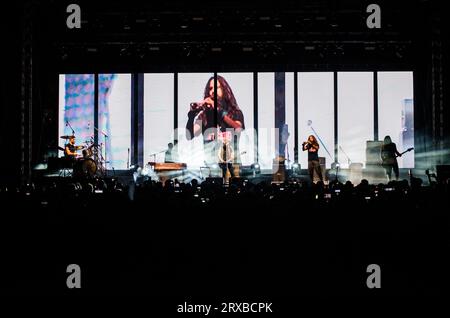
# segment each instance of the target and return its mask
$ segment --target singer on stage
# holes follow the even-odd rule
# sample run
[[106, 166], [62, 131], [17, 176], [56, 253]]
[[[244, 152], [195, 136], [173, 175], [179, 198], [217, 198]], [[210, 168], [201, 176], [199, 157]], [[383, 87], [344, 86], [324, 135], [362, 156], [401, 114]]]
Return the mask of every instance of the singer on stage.
[[165, 158], [164, 162], [168, 163], [172, 163], [174, 162], [173, 157], [173, 149], [174, 145], [171, 143], [168, 144], [168, 148], [165, 152]]
[[318, 155], [319, 145], [315, 136], [311, 135], [310, 134], [307, 141], [302, 143], [302, 150], [304, 151], [308, 151], [308, 169], [310, 177], [312, 183], [314, 180], [314, 171], [316, 172], [321, 182], [322, 181], [323, 183], [323, 178]]
[[[214, 87], [214, 77], [209, 78], [204, 90], [204, 97], [203, 101], [191, 103], [186, 126], [188, 132], [187, 139], [190, 140], [203, 133], [204, 148], [207, 162], [211, 163], [215, 162], [215, 155], [214, 142], [217, 135], [217, 128], [222, 132], [231, 130], [234, 136], [237, 136], [236, 140], [232, 139], [235, 149], [239, 148], [239, 140], [240, 132], [245, 129], [244, 116], [237, 103], [231, 88], [225, 79], [221, 76], [217, 76], [217, 126], [214, 125], [215, 118], [215, 114], [214, 110], [215, 106], [214, 100], [215, 96]], [[239, 154], [239, 150], [234, 153]]]

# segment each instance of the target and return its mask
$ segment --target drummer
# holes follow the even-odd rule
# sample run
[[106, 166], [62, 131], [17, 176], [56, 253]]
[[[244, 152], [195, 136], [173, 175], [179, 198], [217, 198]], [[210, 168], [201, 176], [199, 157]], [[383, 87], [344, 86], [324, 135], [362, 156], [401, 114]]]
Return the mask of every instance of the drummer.
[[83, 148], [82, 146], [76, 146], [75, 143], [75, 135], [74, 137], [73, 135], [69, 137], [69, 141], [65, 146], [65, 150], [64, 152], [66, 157], [74, 160], [76, 159], [78, 155], [76, 151]]

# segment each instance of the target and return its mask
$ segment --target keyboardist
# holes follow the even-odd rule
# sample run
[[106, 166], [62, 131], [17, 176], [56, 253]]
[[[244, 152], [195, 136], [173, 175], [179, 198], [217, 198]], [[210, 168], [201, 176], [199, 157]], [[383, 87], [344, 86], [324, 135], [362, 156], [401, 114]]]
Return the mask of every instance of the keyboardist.
[[172, 153], [174, 145], [171, 143], [169, 143], [168, 146], [168, 148], [166, 152], [165, 153], [165, 163], [172, 163], [174, 162], [173, 153]]

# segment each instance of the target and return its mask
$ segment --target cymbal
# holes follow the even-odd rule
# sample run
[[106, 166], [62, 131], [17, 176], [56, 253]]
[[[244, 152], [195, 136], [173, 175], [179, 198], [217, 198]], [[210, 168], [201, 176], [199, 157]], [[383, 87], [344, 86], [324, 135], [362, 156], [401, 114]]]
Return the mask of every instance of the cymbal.
[[73, 137], [74, 138], [76, 137], [72, 135], [64, 135], [59, 137], [62, 139], [69, 139]]
[[58, 145], [58, 149], [61, 151], [65, 151], [65, 149], [59, 146]]

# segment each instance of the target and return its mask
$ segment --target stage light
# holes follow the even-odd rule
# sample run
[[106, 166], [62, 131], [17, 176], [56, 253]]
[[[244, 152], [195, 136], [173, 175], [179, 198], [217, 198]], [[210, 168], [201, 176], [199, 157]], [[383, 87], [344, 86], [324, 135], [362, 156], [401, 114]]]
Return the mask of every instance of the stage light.
[[253, 172], [254, 175], [262, 173], [261, 172], [259, 163], [255, 163], [251, 165], [251, 170], [252, 168]]
[[333, 162], [331, 165], [331, 169], [339, 169], [340, 167], [340, 163], [338, 162]]
[[40, 164], [36, 164], [33, 169], [36, 170], [46, 170], [48, 168], [48, 164], [44, 163], [38, 163]]

